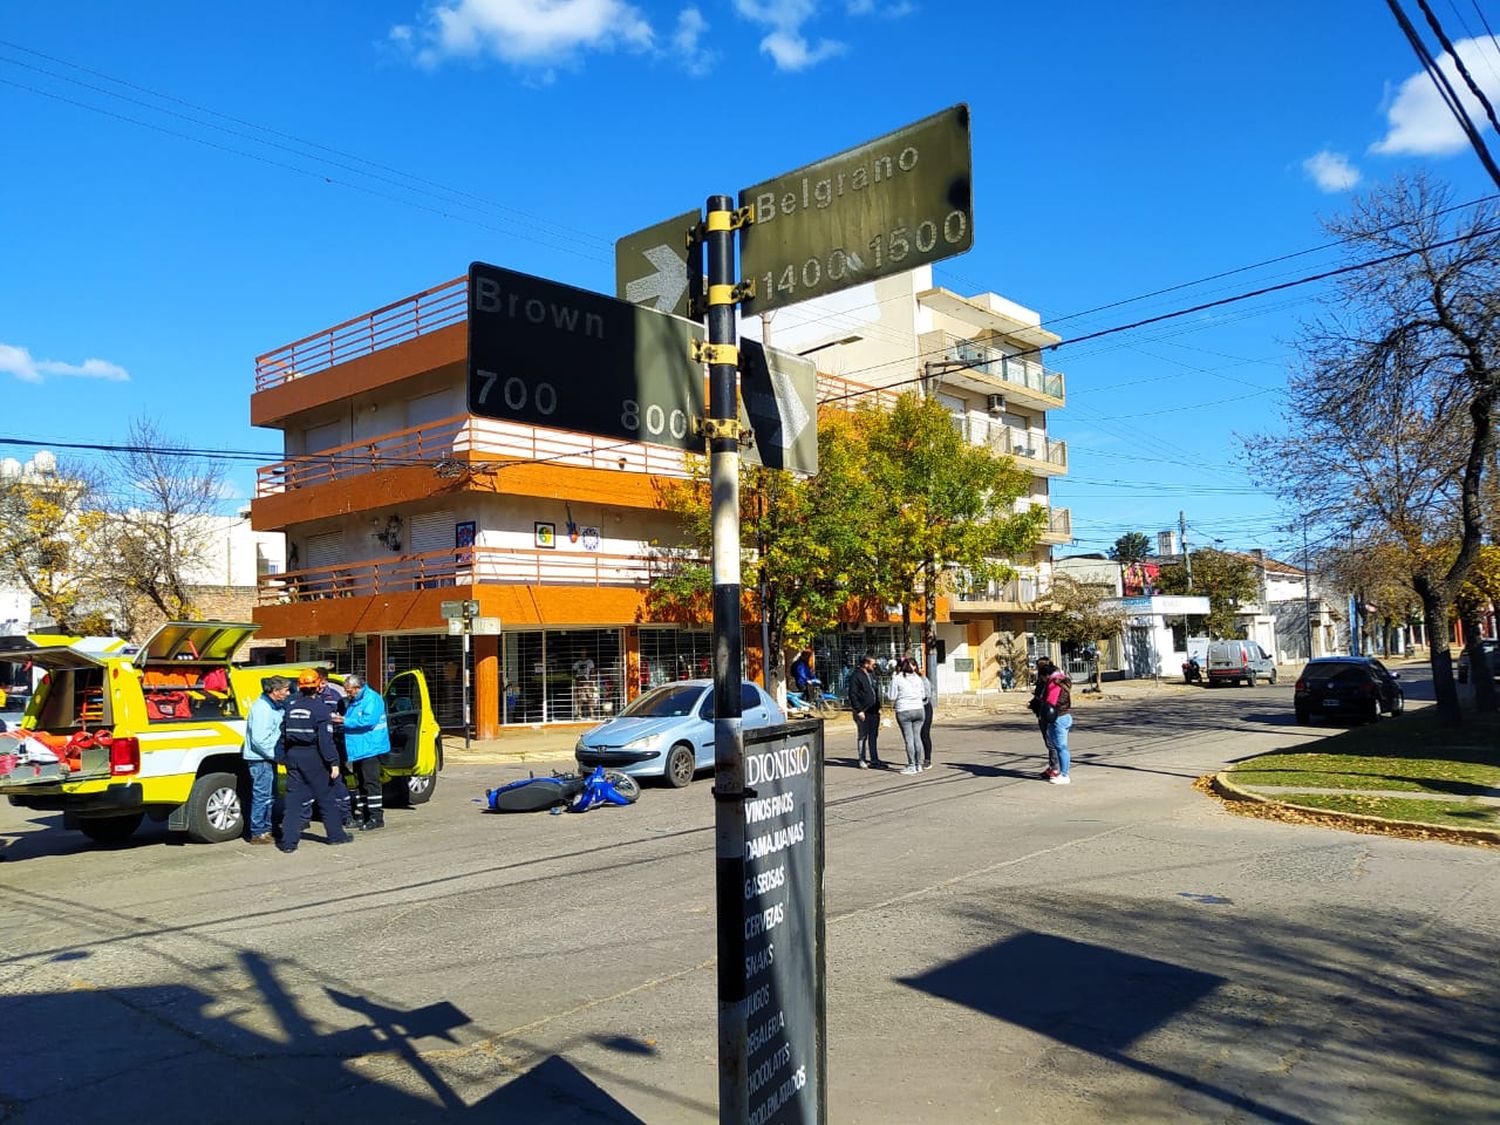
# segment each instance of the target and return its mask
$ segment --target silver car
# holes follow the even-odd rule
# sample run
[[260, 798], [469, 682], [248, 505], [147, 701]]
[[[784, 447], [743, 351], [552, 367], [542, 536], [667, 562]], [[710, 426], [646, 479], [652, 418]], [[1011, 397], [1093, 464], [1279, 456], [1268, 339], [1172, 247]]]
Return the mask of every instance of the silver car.
[[[616, 717], [585, 733], [575, 746], [575, 758], [581, 770], [601, 766], [639, 778], [661, 778], [674, 788], [689, 785], [698, 770], [712, 768], [714, 761], [713, 684], [710, 680], [698, 679], [668, 683], [652, 689], [635, 699]], [[784, 723], [786, 718], [778, 704], [755, 683], [741, 681], [742, 728], [748, 730]]]

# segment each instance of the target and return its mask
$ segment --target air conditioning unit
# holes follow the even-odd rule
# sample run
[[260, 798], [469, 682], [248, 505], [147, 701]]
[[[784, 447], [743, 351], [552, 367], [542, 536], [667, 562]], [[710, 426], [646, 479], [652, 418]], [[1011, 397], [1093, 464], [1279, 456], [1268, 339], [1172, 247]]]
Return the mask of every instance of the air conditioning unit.
[[1003, 394], [990, 394], [987, 399], [988, 412], [992, 415], [997, 416], [1004, 412], [1006, 404]]

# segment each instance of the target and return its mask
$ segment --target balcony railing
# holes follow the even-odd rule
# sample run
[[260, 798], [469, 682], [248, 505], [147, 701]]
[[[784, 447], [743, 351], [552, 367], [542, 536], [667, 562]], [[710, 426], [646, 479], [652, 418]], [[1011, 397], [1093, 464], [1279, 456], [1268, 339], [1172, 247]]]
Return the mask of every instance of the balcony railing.
[[258, 582], [258, 605], [271, 605], [332, 598], [361, 597], [476, 584], [518, 584], [645, 588], [668, 564], [655, 556], [478, 547], [464, 550], [451, 549], [421, 554], [341, 563], [262, 576]]
[[[627, 443], [590, 435], [462, 415], [434, 423], [281, 461], [257, 469], [257, 498], [386, 470], [416, 465], [456, 474], [492, 471], [507, 464], [535, 462], [680, 477], [687, 476], [686, 454], [654, 445]], [[455, 460], [461, 454], [470, 459]]]
[[1060, 401], [1065, 398], [1065, 381], [1062, 373], [1047, 370], [1037, 361], [1006, 353], [974, 340], [964, 340], [942, 332], [943, 358], [947, 363], [964, 365], [968, 369], [989, 377]]
[[1052, 537], [1058, 537], [1071, 540], [1072, 536], [1071, 525], [1071, 513], [1068, 508], [1049, 508], [1047, 529], [1042, 534]]
[[256, 391], [262, 391], [466, 320], [467, 311], [467, 277], [460, 277], [259, 356], [256, 361]]
[[1004, 455], [1046, 463], [1063, 471], [1067, 470], [1067, 447], [1065, 442], [1052, 440], [1040, 435], [1006, 426], [998, 432], [992, 427], [989, 432], [989, 445], [997, 452]]
[[1035, 577], [1022, 576], [1004, 582], [992, 581], [985, 584], [956, 588], [953, 598], [955, 602], [964, 603], [995, 602], [1025, 605], [1034, 604], [1037, 599], [1038, 587]]

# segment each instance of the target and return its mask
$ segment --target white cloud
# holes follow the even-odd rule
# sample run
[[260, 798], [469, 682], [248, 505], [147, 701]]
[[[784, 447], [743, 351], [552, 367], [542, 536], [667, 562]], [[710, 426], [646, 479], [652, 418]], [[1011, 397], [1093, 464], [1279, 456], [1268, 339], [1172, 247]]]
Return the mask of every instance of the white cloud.
[[676, 28], [672, 37], [672, 50], [679, 62], [688, 73], [694, 76], [702, 76], [708, 74], [719, 57], [717, 52], [701, 46], [701, 41], [709, 26], [697, 7], [687, 7], [679, 13]]
[[1360, 182], [1361, 172], [1351, 164], [1345, 154], [1323, 150], [1303, 161], [1303, 169], [1322, 192], [1335, 193], [1351, 190]]
[[888, 19], [895, 19], [907, 16], [916, 11], [916, 5], [908, 0], [899, 0], [881, 5], [874, 0], [846, 0], [846, 13], [851, 16], [877, 16]]
[[652, 47], [654, 36], [651, 26], [638, 9], [622, 0], [452, 0], [434, 5], [421, 26], [397, 25], [390, 32], [391, 41], [412, 51], [420, 64], [432, 66], [452, 57], [471, 57], [486, 53], [518, 66], [544, 66], [570, 61], [583, 51], [622, 48], [644, 52]]
[[822, 39], [813, 46], [802, 32], [803, 25], [817, 13], [817, 0], [735, 0], [736, 11], [744, 18], [771, 29], [759, 44], [761, 51], [771, 56], [779, 70], [798, 71], [845, 52], [846, 45], [836, 40]]
[[110, 381], [128, 381], [129, 373], [120, 366], [98, 358], [87, 358], [80, 364], [71, 364], [53, 360], [35, 360], [26, 348], [0, 343], [0, 373], [9, 374], [24, 382], [41, 383], [49, 376], [60, 376], [99, 379]]
[[[1425, 71], [1420, 71], [1401, 83], [1387, 109], [1388, 132], [1382, 139], [1371, 146], [1370, 151], [1385, 155], [1447, 155], [1463, 150], [1469, 142]], [[1500, 100], [1500, 49], [1488, 39], [1465, 39], [1454, 43], [1454, 49], [1493, 106]], [[1451, 58], [1445, 54], [1439, 61], [1440, 68], [1460, 95], [1462, 102], [1477, 126], [1487, 128], [1484, 111], [1457, 70]]]

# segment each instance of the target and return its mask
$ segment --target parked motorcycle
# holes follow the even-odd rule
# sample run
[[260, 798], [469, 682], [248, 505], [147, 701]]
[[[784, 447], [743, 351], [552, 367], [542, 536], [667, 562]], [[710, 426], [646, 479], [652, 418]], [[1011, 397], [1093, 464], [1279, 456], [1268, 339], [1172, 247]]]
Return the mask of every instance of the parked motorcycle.
[[1184, 681], [1188, 683], [1203, 683], [1202, 670], [1197, 658], [1191, 656], [1182, 665]]

